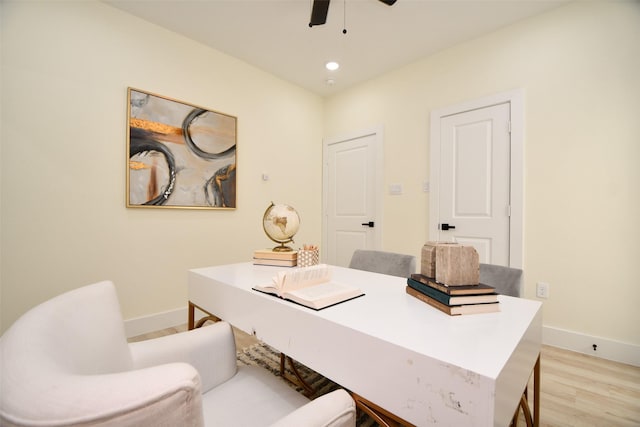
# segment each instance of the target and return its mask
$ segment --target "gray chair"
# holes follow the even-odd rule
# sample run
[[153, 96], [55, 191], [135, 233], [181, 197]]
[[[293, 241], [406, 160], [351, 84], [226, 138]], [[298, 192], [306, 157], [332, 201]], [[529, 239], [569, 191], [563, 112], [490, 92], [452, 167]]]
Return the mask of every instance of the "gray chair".
[[416, 260], [415, 256], [382, 251], [357, 249], [353, 253], [349, 268], [362, 270], [402, 277], [407, 277], [416, 272]]
[[522, 286], [522, 279], [523, 271], [520, 269], [497, 265], [485, 264], [480, 263], [480, 283], [495, 287], [497, 293], [515, 297], [521, 297], [523, 293]]

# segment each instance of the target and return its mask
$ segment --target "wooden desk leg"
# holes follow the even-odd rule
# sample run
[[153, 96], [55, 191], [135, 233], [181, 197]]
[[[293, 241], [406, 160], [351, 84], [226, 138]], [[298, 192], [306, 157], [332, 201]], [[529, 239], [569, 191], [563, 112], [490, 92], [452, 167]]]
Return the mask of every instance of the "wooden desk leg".
[[[205, 322], [210, 321], [216, 322], [222, 320], [216, 316], [211, 314], [189, 301], [188, 304], [188, 330], [190, 330], [201, 327]], [[200, 319], [195, 324], [195, 309], [197, 308], [208, 315]]]
[[[316, 390], [310, 385], [304, 379], [299, 372], [295, 364], [295, 362], [291, 357], [287, 356], [283, 353], [280, 353], [280, 376], [284, 379], [289, 381], [294, 384], [302, 386], [305, 391], [303, 394], [310, 399], [316, 394]], [[285, 365], [287, 361], [295, 377], [295, 380], [286, 374]]]
[[195, 315], [195, 306], [190, 300], [188, 303], [188, 330], [190, 330], [194, 329]]
[[359, 395], [352, 392], [350, 393], [356, 404], [356, 407], [367, 414], [379, 425], [383, 427], [415, 427], [414, 425], [384, 409]]
[[528, 396], [528, 386], [526, 387], [521, 397], [520, 402], [512, 419], [511, 426], [513, 427], [517, 427], [520, 408], [522, 410], [527, 427], [539, 427], [540, 423], [540, 353], [534, 366], [533, 377], [533, 414], [531, 411]]
[[533, 423], [534, 427], [539, 427], [540, 423], [540, 390], [541, 386], [540, 357], [539, 353], [534, 369], [534, 412], [533, 416], [534, 418]]

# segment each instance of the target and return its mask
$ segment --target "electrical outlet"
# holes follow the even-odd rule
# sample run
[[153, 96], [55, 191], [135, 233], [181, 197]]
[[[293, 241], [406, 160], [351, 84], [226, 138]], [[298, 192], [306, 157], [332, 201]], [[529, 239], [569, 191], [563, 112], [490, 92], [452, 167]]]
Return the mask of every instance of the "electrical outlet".
[[539, 282], [536, 285], [536, 295], [538, 298], [542, 298], [547, 299], [549, 296], [549, 283]]

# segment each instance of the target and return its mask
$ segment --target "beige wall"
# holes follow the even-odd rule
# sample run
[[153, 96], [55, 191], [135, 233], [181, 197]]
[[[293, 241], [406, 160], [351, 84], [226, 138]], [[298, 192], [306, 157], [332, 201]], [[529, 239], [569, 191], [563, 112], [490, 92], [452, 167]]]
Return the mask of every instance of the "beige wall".
[[[321, 180], [322, 99], [239, 61], [99, 3], [88, 1], [66, 2], [11, 2], [2, 2], [2, 204], [1, 315], [3, 331], [28, 308], [58, 293], [103, 279], [116, 282], [125, 318], [143, 316], [186, 306], [186, 274], [187, 268], [250, 260], [252, 249], [271, 246], [261, 227], [262, 213], [271, 201], [295, 205], [303, 221], [296, 242], [320, 242]], [[232, 211], [125, 209], [126, 119], [127, 86], [138, 88], [226, 113], [238, 117], [238, 208]], [[271, 175], [268, 183], [261, 180], [262, 172]]]
[[535, 299], [535, 282], [542, 281], [550, 283], [550, 298], [544, 301], [544, 325], [639, 346], [640, 342], [640, 274], [635, 267], [640, 260], [640, 40], [640, 2], [578, 2], [442, 52], [334, 96], [325, 102], [325, 137], [383, 124], [385, 132], [385, 189], [392, 183], [404, 184], [404, 196], [385, 196], [384, 247], [416, 254], [428, 236], [428, 195], [422, 192], [421, 183], [429, 178], [429, 115], [432, 110], [518, 88], [525, 89], [525, 211], [524, 261], [526, 296]]
[[[126, 319], [183, 307], [186, 299], [186, 270], [191, 267], [247, 260], [253, 248], [269, 245], [259, 225], [263, 210], [271, 200], [293, 204], [301, 213], [303, 225], [297, 241], [320, 241], [321, 139], [383, 124], [385, 135], [385, 185], [403, 183], [404, 196], [385, 196], [384, 249], [418, 254], [427, 236], [428, 196], [420, 187], [429, 175], [429, 113], [435, 109], [517, 88], [525, 90], [525, 263], [527, 296], [533, 298], [536, 280], [551, 283], [550, 298], [544, 302], [544, 325], [632, 344], [640, 345], [640, 276], [633, 267], [640, 259], [640, 190], [640, 120], [640, 4], [579, 2], [447, 50], [325, 100], [236, 60], [96, 2], [5, 2], [1, 3], [2, 24], [1, 279], [1, 330], [32, 305], [66, 290], [106, 278], [116, 281]], [[124, 208], [126, 107], [126, 86], [132, 86], [237, 116], [239, 129], [238, 210], [208, 211], [129, 209]], [[261, 182], [261, 173], [269, 173], [271, 181]]]

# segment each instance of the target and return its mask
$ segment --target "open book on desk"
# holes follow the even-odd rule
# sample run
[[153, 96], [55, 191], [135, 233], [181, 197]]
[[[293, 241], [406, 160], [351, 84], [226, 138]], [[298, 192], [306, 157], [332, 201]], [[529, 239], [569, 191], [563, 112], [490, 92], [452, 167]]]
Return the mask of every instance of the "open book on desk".
[[364, 295], [362, 291], [356, 287], [331, 281], [331, 271], [330, 266], [323, 264], [307, 267], [294, 269], [278, 272], [271, 284], [253, 286], [255, 290], [271, 294], [313, 309], [318, 310]]

